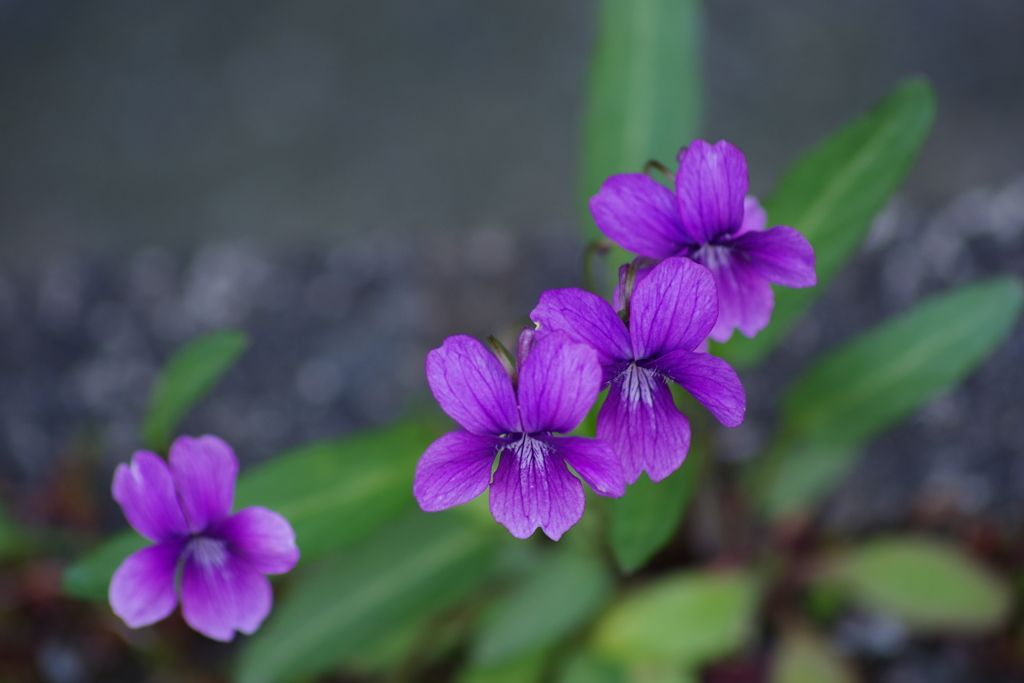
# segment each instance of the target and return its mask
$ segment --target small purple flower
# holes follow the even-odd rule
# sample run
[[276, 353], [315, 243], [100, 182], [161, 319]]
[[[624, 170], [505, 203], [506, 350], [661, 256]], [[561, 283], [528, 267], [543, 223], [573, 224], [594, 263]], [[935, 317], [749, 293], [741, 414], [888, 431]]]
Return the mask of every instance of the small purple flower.
[[127, 557], [114, 574], [108, 591], [112, 610], [132, 628], [148, 625], [167, 617], [178, 604], [176, 585], [179, 581], [183, 618], [192, 628], [215, 640], [232, 641], [235, 630], [249, 635], [258, 629], [272, 607], [272, 589], [265, 574], [282, 574], [293, 568], [299, 557], [292, 528], [282, 515], [262, 507], [248, 507], [231, 515], [238, 462], [230, 446], [213, 435], [196, 438], [181, 436], [172, 444], [168, 464], [154, 452], [136, 451], [130, 465], [119, 464], [114, 476], [112, 492], [128, 520], [141, 535], [156, 543]]
[[[490, 508], [494, 518], [518, 538], [528, 538], [539, 527], [555, 541], [583, 516], [584, 486], [567, 468], [567, 464], [600, 495], [619, 497], [625, 492], [622, 468], [611, 447], [603, 441], [581, 437], [552, 435], [571, 431], [583, 420], [599, 393], [602, 373], [595, 350], [584, 344], [574, 342], [565, 334], [552, 334], [537, 342], [531, 330], [525, 330], [518, 347], [517, 388], [497, 358], [475, 339], [463, 335], [448, 337], [440, 348], [428, 353], [426, 365], [427, 380], [441, 408], [465, 430], [448, 433], [434, 442], [421, 457], [416, 469], [413, 492], [423, 511], [439, 511], [472, 500], [490, 486]], [[499, 461], [491, 478], [495, 456]]]
[[724, 140], [712, 145], [700, 139], [679, 154], [680, 165], [675, 178], [675, 194], [644, 174], [626, 174], [611, 176], [589, 203], [593, 216], [603, 233], [624, 248], [644, 256], [659, 259], [684, 255], [708, 267], [715, 277], [719, 298], [719, 317], [709, 336], [720, 343], [728, 340], [736, 328], [750, 338], [768, 325], [775, 300], [770, 283], [793, 287], [808, 287], [816, 284], [814, 251], [809, 242], [795, 229], [781, 225], [765, 231], [766, 214], [753, 197], [746, 197], [748, 187], [747, 164], [741, 151]]
[[549, 334], [567, 333], [572, 339], [587, 343], [597, 351], [609, 392], [598, 414], [597, 437], [609, 441], [622, 460], [627, 483], [634, 483], [644, 469], [652, 481], [660, 481], [681, 465], [689, 448], [690, 428], [686, 417], [676, 409], [667, 381], [678, 383], [713, 413], [724, 425], [734, 427], [743, 422], [746, 395], [735, 371], [722, 359], [696, 351], [712, 328], [719, 313], [714, 279], [708, 269], [685, 258], [669, 257], [651, 269], [644, 279], [636, 284], [630, 302], [629, 327], [603, 298], [575, 288], [545, 291], [531, 315], [542, 341]]

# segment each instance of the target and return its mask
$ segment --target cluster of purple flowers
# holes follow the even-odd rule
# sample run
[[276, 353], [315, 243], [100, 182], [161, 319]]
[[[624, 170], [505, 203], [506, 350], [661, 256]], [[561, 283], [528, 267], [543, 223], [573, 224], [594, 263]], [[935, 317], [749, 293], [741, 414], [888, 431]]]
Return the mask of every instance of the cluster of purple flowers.
[[[747, 166], [743, 154], [730, 143], [696, 141], [679, 153], [674, 193], [641, 173], [609, 177], [590, 204], [597, 225], [608, 238], [641, 256], [621, 269], [613, 306], [594, 294], [574, 288], [545, 291], [530, 316], [536, 327], [522, 331], [516, 359], [503, 362], [472, 337], [453, 336], [427, 355], [427, 380], [442, 409], [464, 429], [437, 439], [420, 458], [414, 481], [414, 494], [424, 511], [437, 511], [470, 501], [489, 487], [492, 516], [518, 538], [527, 538], [539, 527], [555, 541], [583, 516], [584, 488], [570, 468], [599, 495], [617, 497], [645, 471], [653, 482], [664, 479], [682, 464], [690, 445], [690, 422], [675, 406], [668, 381], [683, 387], [727, 427], [740, 425], [745, 413], [745, 393], [736, 372], [724, 361], [707, 353], [707, 340], [727, 341], [736, 328], [750, 338], [767, 325], [774, 304], [771, 283], [800, 288], [816, 284], [813, 248], [797, 230], [782, 225], [766, 230], [767, 216], [755, 198], [748, 196]], [[604, 387], [609, 391], [597, 415], [596, 439], [554, 435], [573, 431], [582, 421]]]

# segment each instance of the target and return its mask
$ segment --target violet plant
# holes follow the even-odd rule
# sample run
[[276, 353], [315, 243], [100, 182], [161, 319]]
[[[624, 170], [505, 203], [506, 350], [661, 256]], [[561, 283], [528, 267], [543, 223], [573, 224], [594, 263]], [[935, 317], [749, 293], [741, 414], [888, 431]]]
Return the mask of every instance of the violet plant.
[[[216, 639], [260, 629], [235, 652], [230, 677], [243, 683], [307, 680], [333, 671], [357, 680], [406, 681], [449, 679], [463, 683], [771, 680], [776, 683], [856, 681], [857, 662], [830, 641], [838, 618], [854, 610], [887, 615], [910, 633], [987, 635], [1006, 628], [1013, 600], [1005, 577], [954, 543], [908, 534], [856, 540], [825, 538], [816, 527], [820, 504], [841, 481], [867, 443], [967, 376], [1006, 338], [1024, 303], [1020, 282], [1007, 276], [940, 294], [813, 359], [781, 394], [778, 429], [759, 454], [741, 465], [715, 460], [716, 421], [728, 428], [742, 423], [746, 404], [741, 372], [770, 355], [864, 239], [873, 217], [902, 182], [927, 135], [935, 109], [933, 91], [919, 79], [901, 84], [878, 105], [800, 157], [762, 205], [747, 194], [746, 160], [734, 145], [698, 140], [697, 6], [694, 2], [603, 0], [588, 93], [580, 196], [586, 238], [607, 255], [596, 290], [562, 289], [542, 293], [514, 355], [465, 336], [450, 337], [426, 358], [427, 383], [450, 421], [429, 412], [367, 433], [302, 446], [240, 474], [235, 499], [242, 511], [228, 517], [233, 461], [219, 445], [222, 477], [178, 478], [176, 463], [197, 455], [195, 440], [174, 441], [170, 465], [145, 452], [118, 471], [115, 492], [133, 526], [157, 545], [130, 531], [108, 541], [65, 571], [65, 591], [81, 599], [108, 600], [130, 628], [154, 621], [174, 610], [177, 572], [185, 622]], [[192, 343], [170, 359], [154, 391], [143, 434], [149, 450], [165, 453], [182, 416], [227, 370], [245, 345], [239, 333], [222, 332]], [[225, 585], [205, 602], [185, 576], [231, 564], [245, 567], [245, 581], [220, 573]], [[260, 627], [270, 600], [263, 574], [283, 571], [298, 561], [273, 612]], [[131, 472], [151, 471], [164, 496], [140, 502]], [[273, 511], [243, 530], [231, 521], [252, 516], [250, 505]], [[201, 515], [190, 511], [194, 492], [218, 502]], [[158, 528], [139, 516], [163, 499]], [[225, 599], [245, 593], [244, 581], [260, 585], [252, 602]], [[136, 571], [140, 554], [161, 556], [159, 566]], [[661, 168], [672, 187], [638, 171]], [[131, 581], [147, 585], [156, 599], [146, 600]], [[680, 164], [674, 173], [657, 160], [674, 159]]]

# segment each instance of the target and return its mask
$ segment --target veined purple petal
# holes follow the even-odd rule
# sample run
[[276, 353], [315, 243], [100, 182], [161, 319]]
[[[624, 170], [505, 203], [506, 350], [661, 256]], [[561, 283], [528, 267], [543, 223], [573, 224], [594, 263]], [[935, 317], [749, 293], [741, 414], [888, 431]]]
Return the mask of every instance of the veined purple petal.
[[717, 321], [709, 336], [717, 342], [726, 342], [737, 328], [746, 336], [753, 337], [769, 323], [774, 303], [773, 293], [769, 282], [741, 254], [738, 258], [730, 246], [706, 245], [692, 255], [694, 260], [707, 266], [714, 276], [719, 298], [719, 313]]
[[193, 533], [199, 533], [230, 515], [231, 511], [238, 468], [237, 458], [230, 446], [221, 439], [212, 435], [205, 435], [200, 437], [180, 436], [172, 444], [169, 457], [170, 465], [186, 517]]
[[152, 624], [168, 616], [178, 603], [175, 588], [175, 577], [177, 565], [185, 543], [185, 538], [175, 538], [140, 550], [128, 556], [113, 574], [109, 588], [109, 599], [112, 610], [132, 629]]
[[566, 332], [557, 331], [546, 335], [537, 343], [519, 372], [518, 392], [520, 411], [524, 432], [531, 434], [541, 432], [568, 432], [575, 428], [584, 418], [596, 399], [602, 383], [602, 370], [595, 350], [587, 344], [574, 342]]
[[785, 226], [777, 226], [769, 230], [743, 234], [730, 241], [731, 246], [748, 260], [755, 270], [770, 282], [789, 287], [810, 287], [818, 284], [815, 269], [815, 256], [813, 248], [804, 236], [793, 228]]
[[608, 442], [621, 459], [626, 483], [633, 484], [645, 469], [652, 481], [660, 481], [677, 469], [685, 459], [690, 444], [690, 427], [687, 419], [675, 406], [669, 389], [663, 378], [646, 369], [632, 365], [613, 381], [597, 419], [597, 438]]
[[721, 359], [706, 353], [699, 353], [678, 349], [644, 365], [667, 376], [685, 389], [710, 411], [726, 427], [735, 427], [743, 422], [746, 404], [745, 391], [736, 373], [730, 365]]
[[670, 191], [646, 175], [640, 174], [622, 174], [609, 177], [603, 184], [598, 194], [590, 199], [591, 212], [598, 227], [607, 237], [625, 249], [641, 255], [656, 258], [663, 258], [679, 253], [689, 241], [681, 225], [675, 199]]
[[621, 462], [610, 445], [598, 439], [570, 436], [550, 436], [542, 438], [558, 455], [562, 457], [595, 492], [602, 496], [619, 497], [625, 494], [625, 481]]
[[754, 231], [763, 231], [767, 224], [767, 212], [760, 204], [757, 198], [752, 195], [747, 195], [744, 200], [744, 208], [743, 221], [739, 231], [735, 234], [741, 234]]
[[569, 472], [562, 458], [555, 457], [549, 445], [539, 440], [524, 436], [521, 441], [510, 445], [501, 455], [490, 491], [490, 508], [495, 520], [507, 528], [512, 535], [521, 539], [527, 538], [539, 527], [553, 540], [557, 540], [582, 517], [585, 501], [582, 483]]
[[635, 359], [653, 358], [677, 349], [693, 350], [710, 333], [718, 316], [718, 296], [712, 272], [688, 258], [674, 257], [665, 260], [653, 268], [650, 275], [637, 285], [632, 298], [630, 318], [630, 333]]
[[424, 511], [431, 512], [442, 510], [468, 502], [483, 492], [489, 484], [494, 460], [505, 441], [497, 437], [473, 434], [468, 432], [450, 432], [432, 443], [418, 462], [413, 485], [414, 496]]
[[535, 328], [531, 327], [526, 327], [521, 331], [517, 344], [516, 365], [517, 369], [522, 367], [537, 341], [537, 334]]
[[133, 454], [131, 465], [119, 464], [115, 472], [112, 488], [113, 498], [120, 504], [125, 515], [132, 527], [147, 539], [157, 542], [189, 534], [189, 527], [179, 504], [173, 476], [166, 463], [156, 454], [146, 451], [138, 451]]
[[[542, 336], [555, 331], [565, 332], [575, 341], [590, 345], [597, 351], [599, 362], [604, 366], [632, 359], [632, 349], [628, 329], [609, 304], [597, 295], [574, 288], [566, 289], [548, 290], [542, 293], [538, 305], [530, 314], [531, 320], [538, 324], [538, 335]], [[605, 373], [605, 381], [611, 378]]]
[[683, 159], [676, 176], [676, 193], [682, 225], [693, 242], [705, 244], [722, 235], [740, 230], [744, 217], [744, 200], [748, 187], [747, 165], [742, 151], [724, 140], [712, 145], [702, 140], [694, 140]]
[[212, 639], [228, 642], [232, 640], [236, 630], [246, 634], [254, 633], [269, 613], [273, 598], [270, 583], [246, 558], [232, 552], [225, 542], [214, 538], [199, 536], [191, 540], [185, 549], [181, 581], [182, 614], [189, 626]]
[[426, 373], [429, 386], [442, 409], [460, 425], [471, 433], [496, 435], [520, 431], [516, 400], [510, 379], [497, 358], [474, 338], [463, 335], [449, 336], [440, 347], [428, 353], [426, 363]]
[[294, 532], [289, 522], [280, 514], [264, 507], [254, 506], [243, 509], [224, 520], [210, 531], [209, 535], [228, 542], [229, 549], [244, 556], [260, 574], [281, 574], [290, 571], [296, 564], [300, 556], [299, 550], [296, 545]]
[[[616, 311], [624, 310], [625, 305], [624, 294], [628, 270], [631, 264], [624, 264], [620, 266], [618, 274], [619, 276], [618, 283], [613, 291], [612, 301], [613, 307]], [[644, 279], [649, 275], [654, 266], [658, 264], [658, 261], [644, 257], [638, 257], [638, 259], [643, 259], [646, 263], [637, 268], [634, 279], [634, 289]]]

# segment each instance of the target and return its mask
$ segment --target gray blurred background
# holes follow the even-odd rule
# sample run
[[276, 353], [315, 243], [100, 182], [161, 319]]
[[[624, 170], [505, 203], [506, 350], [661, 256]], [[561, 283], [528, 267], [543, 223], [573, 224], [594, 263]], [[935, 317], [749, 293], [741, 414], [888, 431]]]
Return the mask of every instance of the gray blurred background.
[[[578, 285], [581, 248], [576, 232], [573, 193], [585, 70], [593, 28], [593, 3], [585, 0], [268, 2], [0, 0], [0, 476], [9, 482], [42, 480], [56, 463], [88, 450], [107, 470], [138, 446], [137, 425], [154, 371], [176, 345], [203, 331], [231, 324], [250, 331], [254, 346], [184, 427], [187, 432], [216, 431], [234, 444], [244, 460], [264, 458], [290, 445], [388, 421], [424, 397], [422, 357], [448, 333], [485, 334], [515, 329], [545, 288]], [[1024, 272], [1024, 9], [1020, 0], [859, 0], [855, 2], [708, 0], [705, 25], [705, 137], [730, 139], [747, 152], [753, 191], [764, 196], [790, 161], [834, 128], [859, 114], [906, 76], [925, 74], [937, 88], [940, 106], [933, 134], [903, 192], [877, 221], [867, 246], [765, 370], [745, 376], [752, 400], [748, 425], [722, 435], [728, 458], [749, 458], [769, 432], [777, 389], [808, 357], [932, 292], [994, 272]], [[898, 519], [920, 501], [1017, 517], [1024, 494], [1023, 339], [1020, 332], [977, 377], [877, 444], [833, 507], [842, 524], [869, 525]]]

